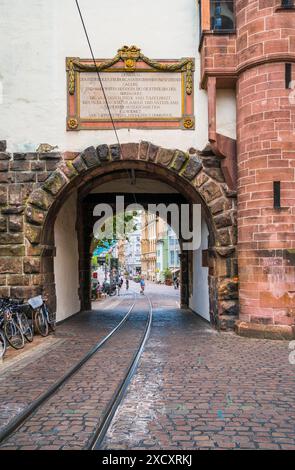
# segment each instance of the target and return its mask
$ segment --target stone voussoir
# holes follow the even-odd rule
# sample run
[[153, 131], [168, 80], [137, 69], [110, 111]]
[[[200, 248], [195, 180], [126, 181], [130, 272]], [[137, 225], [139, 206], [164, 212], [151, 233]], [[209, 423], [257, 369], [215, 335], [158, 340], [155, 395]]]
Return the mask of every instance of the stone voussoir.
[[25, 235], [28, 241], [32, 244], [36, 244], [40, 243], [41, 237], [41, 227], [39, 226], [34, 225], [30, 224], [26, 224], [26, 226]]
[[149, 144], [151, 144], [147, 141], [140, 141], [139, 148], [139, 159], [141, 160], [145, 160], [147, 159]]
[[87, 166], [82, 157], [82, 154], [80, 154], [72, 161], [73, 166], [75, 169], [79, 174], [84, 172], [87, 170]]
[[214, 180], [219, 182], [220, 183], [224, 183], [224, 177], [222, 172], [220, 168], [204, 168], [204, 172], [208, 175]]
[[201, 187], [200, 191], [206, 202], [208, 203], [222, 196], [222, 191], [219, 184], [216, 183], [212, 180], [210, 180], [202, 186]]
[[205, 183], [209, 181], [209, 177], [202, 170], [196, 177], [193, 181], [193, 185], [197, 188], [199, 188], [205, 184]]
[[176, 151], [177, 150], [173, 150], [164, 148], [160, 148], [157, 154], [157, 157], [156, 162], [161, 165], [167, 167], [172, 161], [175, 155]]
[[68, 182], [68, 180], [64, 174], [59, 170], [55, 170], [49, 177], [43, 185], [42, 188], [54, 196], [56, 196], [61, 190]]
[[25, 212], [26, 220], [31, 223], [38, 225], [42, 225], [44, 223], [47, 212], [46, 212], [31, 205], [27, 205]]
[[139, 144], [137, 143], [128, 143], [124, 144], [121, 144], [122, 155], [122, 159], [127, 160], [136, 160], [138, 159], [139, 149]]
[[109, 146], [105, 144], [98, 145], [96, 149], [98, 157], [101, 162], [105, 162], [110, 160], [110, 151]]
[[180, 172], [189, 158], [189, 155], [183, 151], [177, 150], [176, 149], [174, 157], [171, 163], [169, 168], [172, 170], [178, 172], [176, 173]]
[[232, 245], [232, 240], [230, 231], [230, 227], [226, 227], [228, 228], [217, 229], [217, 240], [219, 241], [220, 245], [221, 246], [225, 246]]
[[96, 150], [94, 146], [93, 146], [86, 148], [80, 155], [84, 162], [87, 168], [91, 168], [99, 166], [101, 164]]
[[69, 160], [67, 161], [61, 161], [63, 162], [59, 163], [58, 168], [59, 169], [65, 174], [68, 179], [71, 179], [77, 176], [78, 174], [71, 161]]
[[216, 215], [213, 217], [215, 224], [218, 229], [230, 226], [233, 224], [232, 216], [232, 212], [231, 211], [227, 211], [220, 214]]
[[218, 213], [232, 209], [232, 201], [225, 198], [226, 197], [221, 196], [220, 198], [216, 200], [216, 199], [209, 203], [210, 211], [213, 215], [218, 214]]
[[51, 206], [54, 200], [52, 196], [41, 188], [38, 189], [32, 192], [28, 200], [29, 203], [35, 206], [45, 210], [48, 210], [50, 206]]
[[191, 156], [188, 161], [185, 167], [180, 173], [180, 175], [190, 181], [192, 181], [196, 176], [202, 169], [202, 164], [198, 158], [194, 156]]
[[[118, 144], [114, 144], [109, 147], [111, 160], [114, 161], [120, 160], [121, 158], [121, 153], [123, 154], [123, 148], [121, 151], [122, 146], [127, 144], [122, 144], [121, 146]], [[123, 155], [122, 156], [123, 159]]]
[[150, 161], [154, 162], [156, 159], [157, 154], [160, 148], [160, 147], [151, 143], [149, 143], [148, 151], [147, 155], [147, 159]]

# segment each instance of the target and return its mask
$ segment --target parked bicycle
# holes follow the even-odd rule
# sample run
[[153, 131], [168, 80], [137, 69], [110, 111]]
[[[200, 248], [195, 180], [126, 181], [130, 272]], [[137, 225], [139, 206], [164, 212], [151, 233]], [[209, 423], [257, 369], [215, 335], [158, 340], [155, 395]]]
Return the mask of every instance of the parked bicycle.
[[6, 298], [0, 299], [0, 360], [4, 356], [8, 344], [15, 349], [20, 349], [24, 348], [25, 340], [32, 343], [34, 335], [34, 331], [37, 331], [40, 335], [45, 336], [49, 335], [49, 330], [55, 331], [56, 327], [56, 318], [42, 296], [38, 296], [30, 299], [25, 303], [21, 300]]
[[11, 299], [1, 299], [0, 304], [0, 328], [5, 336], [7, 341], [13, 348], [18, 349], [23, 349], [25, 342], [25, 337], [23, 333], [23, 329], [21, 321], [21, 317], [18, 317], [17, 312], [18, 304]]
[[7, 346], [6, 339], [4, 334], [0, 329], [0, 360], [4, 357], [6, 350]]
[[49, 333], [49, 329], [54, 332], [56, 328], [56, 319], [54, 315], [44, 299], [43, 299], [41, 295], [36, 297], [29, 299], [28, 303], [32, 310], [32, 317], [33, 323], [36, 329], [41, 336], [46, 337]]

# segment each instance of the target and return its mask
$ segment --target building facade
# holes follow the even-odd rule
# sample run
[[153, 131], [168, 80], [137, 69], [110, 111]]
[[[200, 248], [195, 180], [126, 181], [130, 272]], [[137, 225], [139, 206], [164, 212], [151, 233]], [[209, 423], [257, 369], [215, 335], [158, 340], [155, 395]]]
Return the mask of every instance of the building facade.
[[126, 270], [130, 275], [135, 276], [139, 275], [141, 272], [141, 216], [139, 215], [134, 218], [134, 226], [137, 228], [133, 230], [128, 234], [128, 238], [125, 242], [125, 266]]
[[157, 241], [158, 225], [157, 216], [153, 214], [143, 211], [141, 215], [141, 274], [148, 280], [153, 282], [156, 281], [157, 259]]
[[[166, 126], [147, 126], [124, 122], [118, 130], [119, 146], [110, 125], [99, 129], [83, 128], [69, 113], [75, 104], [75, 95], [68, 96], [68, 90], [74, 93], [76, 72], [68, 58], [89, 58], [90, 54], [77, 13], [71, 0], [46, 2], [40, 0], [16, 1], [0, 0], [2, 14], [1, 31], [0, 196], [0, 269], [1, 295], [26, 298], [41, 292], [47, 293], [60, 320], [89, 305], [91, 224], [94, 204], [102, 194], [118, 191], [119, 181], [126, 193], [136, 191], [145, 205], [145, 193], [153, 200], [184, 200], [202, 207], [200, 248], [186, 250], [180, 239], [181, 301], [220, 328], [236, 328], [237, 333], [276, 337], [294, 337], [295, 311], [294, 281], [295, 165], [294, 113], [295, 9], [293, 0], [181, 0], [163, 0], [158, 3], [156, 16], [148, 0], [142, 0], [130, 10], [132, 28], [121, 23], [126, 14], [126, 3], [109, 0], [102, 9], [94, 2], [80, 2], [97, 57], [112, 59], [119, 47], [118, 65], [136, 67], [134, 59], [125, 55], [139, 53], [137, 48], [123, 48], [123, 44], [137, 44], [144, 53], [140, 57], [164, 58], [169, 62], [188, 58], [185, 67], [186, 114], [178, 127], [168, 119]], [[156, 265], [156, 240], [152, 251], [142, 250], [148, 258], [144, 261]], [[122, 185], [127, 171], [134, 184], [131, 189]], [[48, 153], [39, 145], [44, 142], [59, 147]], [[30, 18], [25, 14], [30, 3]], [[152, 268], [141, 266], [147, 273]]]

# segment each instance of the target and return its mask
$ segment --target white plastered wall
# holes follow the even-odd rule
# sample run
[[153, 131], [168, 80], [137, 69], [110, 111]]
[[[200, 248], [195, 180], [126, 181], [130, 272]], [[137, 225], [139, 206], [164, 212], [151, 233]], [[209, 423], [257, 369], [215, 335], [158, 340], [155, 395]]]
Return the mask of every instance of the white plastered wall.
[[56, 252], [56, 256], [54, 259], [54, 267], [56, 291], [57, 303], [57, 321], [60, 321], [76, 313], [80, 310], [80, 301], [78, 295], [79, 279], [78, 266], [79, 258], [77, 234], [75, 227], [77, 214], [77, 193], [73, 193], [65, 202], [59, 212], [56, 219], [54, 229], [54, 233]]
[[[74, 0], [0, 0], [0, 64], [0, 81], [3, 85], [3, 101], [0, 105], [0, 138], [8, 140], [8, 151], [35, 151], [39, 143], [48, 143], [59, 146], [60, 150], [80, 151], [91, 145], [117, 143], [113, 130], [66, 132], [67, 98], [65, 60], [67, 56], [89, 58], [90, 54]], [[202, 149], [208, 142], [207, 121], [207, 92], [199, 89], [200, 71], [198, 16], [196, 0], [110, 0], [106, 1], [80, 0], [80, 5], [96, 58], [112, 58], [123, 45], [137, 45], [145, 55], [153, 59], [180, 59], [184, 57], [194, 57], [196, 61], [195, 84], [195, 105], [196, 127], [195, 131], [171, 130], [153, 130], [119, 129], [118, 134], [121, 142], [136, 142], [146, 140], [165, 147], [187, 150], [191, 147]]]
[[199, 249], [194, 251], [193, 256], [193, 293], [190, 299], [189, 303], [189, 307], [195, 312], [210, 322], [209, 292], [208, 279], [208, 267], [202, 267], [202, 250], [206, 250], [208, 247], [208, 237], [209, 233], [206, 222], [202, 218], [201, 233], [201, 244]]
[[216, 118], [217, 132], [231, 138], [236, 139], [236, 94], [235, 90], [229, 89], [218, 89], [216, 96]]

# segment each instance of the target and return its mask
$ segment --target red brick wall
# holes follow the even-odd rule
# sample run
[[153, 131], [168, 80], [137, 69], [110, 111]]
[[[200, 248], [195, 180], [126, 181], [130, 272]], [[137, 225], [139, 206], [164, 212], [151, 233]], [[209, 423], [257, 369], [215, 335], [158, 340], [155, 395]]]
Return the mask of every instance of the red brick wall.
[[295, 47], [295, 10], [280, 10], [281, 0], [236, 0], [237, 41], [237, 51], [238, 71], [247, 66], [256, 64], [260, 61], [282, 60], [292, 56], [294, 61]]
[[[238, 201], [240, 304], [240, 316], [241, 320], [274, 324], [294, 324], [295, 320], [295, 136], [295, 105], [289, 99], [291, 90], [285, 89], [285, 62], [295, 59], [295, 11], [277, 12], [276, 8], [281, 2], [273, 0], [237, 0], [237, 46], [238, 68], [237, 100], [238, 118], [237, 124], [238, 140]], [[273, 181], [281, 181], [281, 209], [273, 209]], [[295, 81], [295, 64], [292, 65], [293, 78]]]
[[205, 88], [207, 76], [221, 76], [223, 77], [227, 75], [232, 76], [236, 75], [236, 35], [232, 34], [218, 35], [214, 34], [210, 31], [204, 32], [202, 46], [200, 51], [201, 55], [201, 83]]

